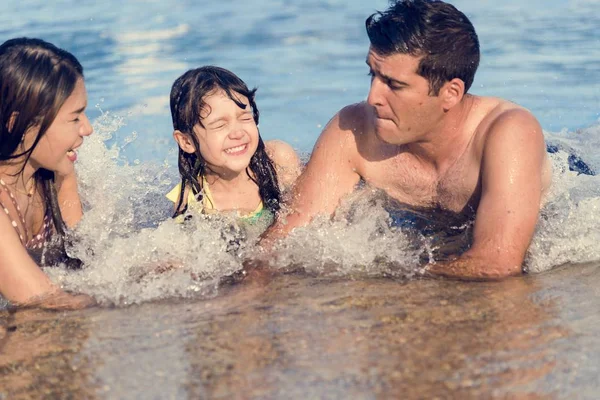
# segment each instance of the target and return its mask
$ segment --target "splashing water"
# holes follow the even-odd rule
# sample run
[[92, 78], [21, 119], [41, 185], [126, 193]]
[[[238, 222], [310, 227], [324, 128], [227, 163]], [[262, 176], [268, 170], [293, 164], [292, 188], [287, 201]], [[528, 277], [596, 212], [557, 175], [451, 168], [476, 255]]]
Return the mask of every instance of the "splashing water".
[[[182, 225], [169, 217], [173, 206], [163, 195], [179, 181], [168, 161], [161, 164], [145, 163], [129, 164], [121, 154], [113, 134], [125, 125], [122, 118], [105, 113], [95, 123], [95, 132], [82, 147], [78, 173], [86, 213], [75, 233], [78, 239], [71, 251], [72, 255], [81, 259], [87, 266], [81, 271], [68, 271], [63, 268], [44, 268], [50, 277], [68, 290], [90, 294], [102, 303], [122, 305], [172, 297], [214, 296], [221, 280], [241, 270], [246, 256], [261, 258], [261, 250], [254, 245], [260, 232], [248, 233], [227, 216], [196, 216]], [[285, 272], [300, 270], [314, 275], [358, 278], [380, 276], [408, 279], [421, 274], [424, 260], [430, 260], [435, 248], [431, 239], [392, 225], [385, 201], [378, 192], [365, 188], [347, 199], [332, 219], [317, 219], [307, 227], [295, 229], [290, 236], [277, 244], [275, 253], [267, 262], [273, 270]], [[575, 133], [546, 133], [547, 140], [561, 149], [550, 155], [554, 170], [553, 188], [543, 209], [526, 261], [526, 268], [531, 272], [541, 272], [562, 264], [600, 260], [600, 250], [595, 245], [600, 239], [600, 182], [597, 176], [580, 175], [568, 169], [568, 157], [573, 151], [597, 170], [600, 162], [590, 151], [598, 141], [600, 127], [595, 126]], [[134, 141], [133, 137], [125, 140], [126, 145]]]
[[275, 257], [270, 262], [271, 267], [276, 269], [301, 268], [307, 272], [320, 275], [361, 277], [374, 276], [388, 276], [409, 278], [421, 272], [419, 266], [420, 254], [425, 250], [429, 250], [426, 241], [422, 249], [414, 243], [422, 244], [421, 237], [411, 237], [391, 224], [391, 218], [385, 207], [385, 199], [381, 198], [380, 193], [367, 188], [356, 193], [344, 202], [332, 219], [318, 218], [306, 227], [296, 229], [275, 247]]
[[105, 113], [95, 124], [95, 132], [82, 148], [78, 173], [86, 214], [74, 233], [78, 239], [71, 251], [71, 255], [80, 259], [87, 265], [82, 271], [74, 272], [59, 268], [46, 268], [45, 272], [66, 289], [89, 294], [101, 302], [123, 305], [174, 296], [213, 295], [220, 277], [229, 275], [241, 268], [240, 254], [226, 251], [229, 243], [236, 239], [236, 230], [222, 218], [197, 216], [183, 226], [170, 219], [172, 206], [163, 195], [178, 181], [166, 164], [158, 165], [148, 163], [132, 165], [121, 159], [117, 145], [107, 146], [113, 139], [113, 133], [124, 125], [121, 118]]
[[600, 176], [583, 175], [568, 169], [569, 154], [577, 153], [597, 172], [600, 168], [600, 157], [592, 152], [600, 143], [600, 125], [596, 125], [572, 134], [564, 131], [558, 134], [546, 133], [548, 142], [557, 144], [564, 149], [550, 155], [553, 163], [553, 186], [547, 202], [542, 211], [529, 252], [527, 263], [530, 272], [543, 272], [561, 264], [590, 262], [600, 260], [600, 249], [597, 244], [600, 240]]

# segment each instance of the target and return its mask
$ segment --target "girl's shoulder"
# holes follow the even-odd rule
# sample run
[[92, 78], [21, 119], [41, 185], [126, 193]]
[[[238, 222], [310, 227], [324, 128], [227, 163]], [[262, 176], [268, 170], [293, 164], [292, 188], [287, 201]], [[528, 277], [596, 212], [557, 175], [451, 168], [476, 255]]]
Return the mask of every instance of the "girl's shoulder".
[[290, 144], [280, 140], [270, 140], [265, 142], [266, 152], [275, 165], [280, 183], [287, 187], [292, 185], [300, 173], [301, 166], [300, 165], [300, 160], [296, 152]]
[[265, 142], [266, 151], [270, 158], [277, 164], [296, 163], [300, 163], [296, 152], [291, 145], [284, 141], [275, 139], [276, 140], [269, 140]]

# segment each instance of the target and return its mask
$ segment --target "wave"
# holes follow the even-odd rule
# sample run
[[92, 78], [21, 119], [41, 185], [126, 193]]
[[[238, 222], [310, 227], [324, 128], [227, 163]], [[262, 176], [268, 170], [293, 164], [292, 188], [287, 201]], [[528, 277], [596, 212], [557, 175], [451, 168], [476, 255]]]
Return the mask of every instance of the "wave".
[[[50, 277], [65, 289], [90, 294], [103, 304], [125, 305], [172, 297], [210, 297], [216, 294], [222, 281], [242, 270], [247, 257], [260, 258], [265, 256], [255, 244], [260, 232], [248, 232], [226, 216], [197, 216], [183, 225], [170, 218], [172, 204], [163, 195], [179, 181], [174, 167], [164, 163], [130, 163], [120, 153], [121, 148], [115, 142], [114, 133], [123, 126], [123, 119], [105, 112], [95, 123], [95, 132], [81, 148], [78, 169], [79, 180], [86, 213], [75, 233], [78, 239], [71, 249], [72, 255], [84, 261], [86, 267], [79, 272], [57, 267], [44, 268]], [[396, 279], [411, 279], [422, 274], [423, 261], [431, 260], [439, 247], [435, 239], [394, 224], [385, 199], [380, 192], [365, 188], [347, 199], [332, 219], [318, 219], [306, 227], [298, 229], [277, 244], [275, 255], [269, 257], [268, 263], [273, 270], [284, 273], [300, 270], [313, 275], [357, 279], [369, 277], [392, 277]], [[554, 169], [553, 187], [541, 215], [526, 261], [526, 268], [531, 273], [538, 273], [566, 263], [580, 263], [600, 260], [600, 213], [600, 177], [583, 175], [569, 169], [569, 155], [578, 154], [596, 171], [600, 166], [600, 158], [592, 152], [600, 140], [600, 126], [594, 126], [575, 132], [545, 133], [548, 143], [558, 148], [550, 155]]]

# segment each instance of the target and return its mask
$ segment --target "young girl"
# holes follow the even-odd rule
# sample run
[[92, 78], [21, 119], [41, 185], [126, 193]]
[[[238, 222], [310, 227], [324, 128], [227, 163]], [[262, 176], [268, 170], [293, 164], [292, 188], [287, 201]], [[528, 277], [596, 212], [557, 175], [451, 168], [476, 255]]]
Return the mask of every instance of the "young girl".
[[39, 263], [50, 264], [60, 262], [75, 267], [79, 266], [78, 260], [70, 259], [66, 254], [64, 244], [65, 225], [72, 226], [78, 222], [82, 215], [73, 163], [77, 157], [75, 150], [82, 144], [84, 137], [92, 133], [92, 127], [84, 112], [87, 104], [87, 97], [81, 65], [73, 55], [46, 42], [38, 39], [19, 38], [6, 41], [0, 48], [0, 238], [0, 294], [15, 304], [34, 304], [49, 307], [79, 307], [88, 303], [88, 296], [69, 296], [58, 289], [39, 268]]
[[281, 196], [280, 183], [284, 188], [291, 185], [299, 173], [299, 159], [290, 145], [280, 141], [263, 142], [258, 131], [259, 113], [254, 100], [256, 89], [250, 90], [242, 80], [228, 70], [212, 66], [207, 66], [187, 72], [176, 80], [171, 91], [170, 101], [174, 130], [173, 135], [179, 146], [179, 169], [182, 182], [166, 196], [175, 204], [175, 217], [184, 213], [190, 207], [204, 213], [233, 212], [240, 220], [253, 224], [258, 223], [266, 228], [273, 222], [275, 213], [280, 209]]

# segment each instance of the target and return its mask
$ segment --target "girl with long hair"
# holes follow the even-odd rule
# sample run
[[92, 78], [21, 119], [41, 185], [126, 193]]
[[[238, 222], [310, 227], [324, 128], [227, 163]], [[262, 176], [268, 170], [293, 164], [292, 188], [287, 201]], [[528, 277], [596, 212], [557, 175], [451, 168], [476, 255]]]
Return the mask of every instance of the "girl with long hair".
[[0, 45], [0, 238], [0, 294], [12, 303], [56, 307], [80, 307], [90, 302], [87, 296], [72, 296], [61, 291], [40, 269], [40, 265], [65, 264], [73, 269], [80, 266], [79, 260], [70, 258], [65, 251], [66, 229], [76, 224], [82, 216], [82, 209], [78, 193], [74, 165], [77, 155], [76, 150], [93, 130], [85, 112], [87, 97], [81, 64], [72, 54], [40, 39], [18, 38], [9, 40]]
[[249, 223], [259, 223], [266, 228], [273, 222], [276, 212], [281, 208], [282, 190], [291, 185], [299, 173], [299, 160], [292, 147], [281, 141], [263, 142], [258, 130], [259, 112], [255, 102], [256, 89], [250, 90], [240, 78], [228, 70], [213, 66], [206, 66], [188, 71], [175, 81], [171, 91], [170, 102], [174, 131], [173, 135], [179, 146], [178, 162], [181, 181], [167, 196], [175, 205], [174, 217], [184, 214], [189, 208], [197, 208], [201, 213], [233, 212], [239, 219]]

